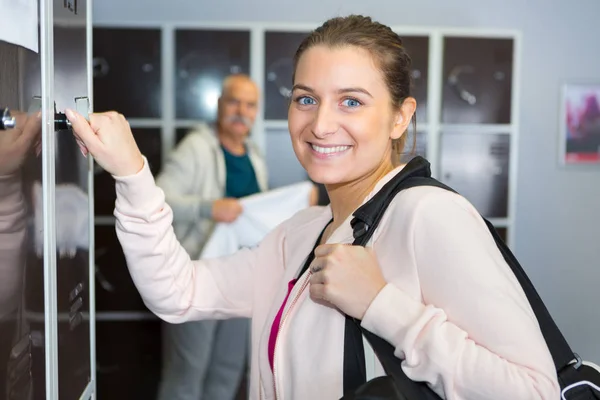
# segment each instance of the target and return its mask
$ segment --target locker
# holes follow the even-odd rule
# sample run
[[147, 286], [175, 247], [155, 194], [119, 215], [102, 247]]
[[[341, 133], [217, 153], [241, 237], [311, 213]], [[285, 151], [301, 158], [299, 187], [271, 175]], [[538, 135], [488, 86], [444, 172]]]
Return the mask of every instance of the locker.
[[308, 35], [308, 31], [304, 32], [290, 32], [266, 31], [264, 39], [265, 40], [264, 63], [265, 101], [264, 114], [265, 120], [287, 120], [288, 110], [288, 105], [290, 100], [292, 84], [293, 62], [293, 58], [296, 50], [304, 38]]
[[177, 29], [175, 33], [175, 111], [177, 118], [210, 121], [215, 121], [217, 114], [217, 101], [221, 91], [222, 80], [228, 75], [234, 73], [243, 73], [248, 74], [250, 70], [250, 31], [245, 31]]
[[91, 1], [65, 0], [41, 0], [26, 3], [39, 8], [38, 39], [37, 50], [0, 39], [0, 110], [2, 117], [0, 128], [0, 398], [13, 400], [66, 399], [95, 398], [95, 351], [93, 250], [93, 160], [81, 156], [64, 113], [66, 108], [75, 108], [85, 115], [92, 110], [89, 46], [90, 41]]

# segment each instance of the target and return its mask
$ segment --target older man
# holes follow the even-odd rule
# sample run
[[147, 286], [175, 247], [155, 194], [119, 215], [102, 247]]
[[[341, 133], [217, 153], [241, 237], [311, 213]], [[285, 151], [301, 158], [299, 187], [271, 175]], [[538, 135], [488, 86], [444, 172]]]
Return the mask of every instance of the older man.
[[[168, 204], [173, 210], [175, 232], [183, 246], [192, 258], [198, 258], [216, 222], [233, 222], [243, 211], [238, 199], [267, 189], [267, 169], [264, 159], [248, 138], [258, 110], [259, 91], [255, 83], [246, 75], [236, 74], [224, 79], [222, 93], [218, 103], [218, 117], [214, 127], [202, 124], [184, 138], [170, 156], [157, 180], [157, 184], [164, 190]], [[158, 400], [192, 400], [209, 399], [230, 400], [234, 398], [246, 366], [249, 337], [249, 321], [237, 319], [222, 321], [199, 321], [176, 325], [163, 323], [163, 368]]]

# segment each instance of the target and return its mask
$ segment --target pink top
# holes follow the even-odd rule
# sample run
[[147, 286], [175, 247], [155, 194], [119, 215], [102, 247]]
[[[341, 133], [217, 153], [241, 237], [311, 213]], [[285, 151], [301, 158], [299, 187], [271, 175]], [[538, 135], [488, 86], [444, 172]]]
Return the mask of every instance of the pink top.
[[[272, 371], [274, 370], [273, 365], [274, 353], [282, 316], [289, 297], [298, 279], [293, 279], [288, 282], [288, 287], [286, 296], [280, 307], [271, 327], [268, 346], [269, 363]], [[320, 243], [326, 228], [329, 224], [333, 222], [333, 219], [328, 222], [319, 235], [315, 243], [313, 248], [308, 256], [302, 269], [300, 275], [304, 273], [314, 259], [314, 252], [316, 248]]]
[[271, 328], [268, 347], [269, 363], [272, 371], [273, 369], [273, 359], [277, 336], [283, 312], [288, 299], [291, 292], [294, 286], [298, 279], [292, 279], [288, 284], [288, 289], [286, 297], [281, 305], [273, 323]]
[[[560, 395], [554, 364], [525, 294], [500, 253], [478, 213], [464, 197], [433, 187], [415, 187], [400, 193], [390, 205], [373, 236], [372, 246], [387, 284], [369, 305], [361, 324], [394, 346], [396, 355], [403, 360], [403, 369], [410, 379], [427, 382], [441, 397], [449, 400], [470, 399], [558, 399]], [[300, 212], [268, 234], [259, 246], [222, 258], [192, 261], [178, 242], [172, 228], [173, 214], [147, 165], [134, 176], [116, 178], [116, 229], [133, 280], [148, 308], [165, 321], [176, 323], [203, 319], [252, 318], [250, 400], [335, 399], [343, 396], [343, 345], [345, 318], [337, 309], [311, 301], [308, 289], [301, 292], [277, 331], [277, 352], [269, 360], [272, 326], [289, 292], [289, 285], [315, 244], [309, 238], [315, 238], [332, 216], [330, 207], [312, 207]], [[350, 217], [331, 234], [327, 243], [353, 243]], [[373, 194], [400, 170], [396, 169], [377, 183]], [[376, 364], [376, 375], [384, 373], [381, 366]], [[272, 373], [271, 364], [278, 366]]]

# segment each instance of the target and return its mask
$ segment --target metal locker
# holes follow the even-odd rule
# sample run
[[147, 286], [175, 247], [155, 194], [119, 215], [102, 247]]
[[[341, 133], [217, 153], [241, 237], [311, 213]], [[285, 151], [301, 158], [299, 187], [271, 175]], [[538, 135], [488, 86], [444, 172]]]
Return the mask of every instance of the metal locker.
[[74, 108], [86, 115], [90, 110], [91, 57], [87, 54], [91, 41], [91, 1], [63, 0], [35, 0], [30, 3], [39, 8], [38, 41], [37, 48], [28, 47], [2, 36], [4, 32], [0, 29], [0, 260], [0, 398], [18, 400], [95, 398], [94, 305], [93, 244], [92, 160], [81, 156], [64, 114], [65, 107]]

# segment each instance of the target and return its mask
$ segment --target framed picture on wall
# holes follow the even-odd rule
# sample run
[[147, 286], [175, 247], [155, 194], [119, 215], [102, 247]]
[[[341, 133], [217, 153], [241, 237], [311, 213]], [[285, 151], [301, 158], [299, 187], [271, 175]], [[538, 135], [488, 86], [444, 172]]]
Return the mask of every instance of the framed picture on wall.
[[580, 83], [564, 85], [561, 98], [560, 127], [560, 162], [565, 165], [582, 165], [587, 164], [600, 165], [600, 82], [589, 84]]

